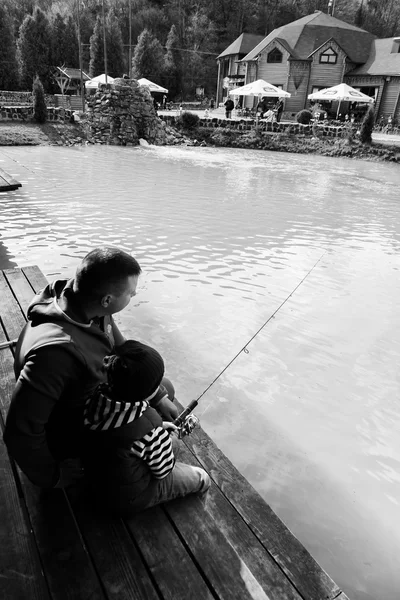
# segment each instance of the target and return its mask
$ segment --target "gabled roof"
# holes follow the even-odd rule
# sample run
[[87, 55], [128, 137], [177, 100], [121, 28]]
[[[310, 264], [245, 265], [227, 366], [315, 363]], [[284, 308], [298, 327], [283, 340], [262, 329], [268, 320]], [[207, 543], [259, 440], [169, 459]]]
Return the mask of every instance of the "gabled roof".
[[305, 60], [328, 39], [333, 38], [343, 49], [351, 61], [357, 63], [363, 63], [368, 59], [371, 43], [377, 37], [366, 31], [319, 11], [316, 12], [274, 30], [243, 58], [244, 63], [254, 59], [275, 39], [285, 40], [298, 59]]
[[370, 54], [366, 63], [356, 68], [348, 74], [355, 75], [395, 75], [400, 76], [400, 52], [392, 52], [395, 42], [394, 40], [400, 38], [385, 38], [383, 39], [377, 39], [373, 41]]
[[260, 35], [253, 34], [247, 33], [242, 33], [233, 43], [220, 54], [217, 58], [220, 58], [224, 56], [242, 54], [246, 54], [250, 52], [258, 43], [264, 39], [264, 36]]
[[[80, 81], [80, 69], [65, 67], [56, 67], [63, 75], [70, 79], [79, 79]], [[82, 77], [84, 81], [90, 80], [90, 78], [83, 70], [82, 72]]]

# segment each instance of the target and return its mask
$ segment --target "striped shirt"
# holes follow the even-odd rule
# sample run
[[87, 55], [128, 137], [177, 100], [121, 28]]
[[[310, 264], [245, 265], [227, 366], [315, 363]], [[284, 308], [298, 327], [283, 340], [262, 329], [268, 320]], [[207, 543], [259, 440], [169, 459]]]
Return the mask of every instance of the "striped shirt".
[[172, 471], [175, 463], [171, 440], [169, 433], [161, 427], [157, 427], [147, 434], [141, 439], [134, 442], [131, 448], [131, 452], [139, 458], [145, 461], [151, 470], [154, 477], [158, 479], [162, 479]]
[[[84, 425], [92, 430], [104, 431], [120, 427], [140, 418], [149, 406], [149, 399], [138, 402], [123, 401], [112, 398], [111, 391], [107, 384], [100, 384], [92, 395], [87, 399], [84, 410]], [[162, 479], [172, 471], [175, 461], [169, 432], [162, 427], [156, 427], [140, 439], [132, 441], [131, 454], [146, 462], [155, 478]], [[156, 404], [168, 394], [164, 386], [160, 386], [158, 393], [151, 396], [152, 401]]]

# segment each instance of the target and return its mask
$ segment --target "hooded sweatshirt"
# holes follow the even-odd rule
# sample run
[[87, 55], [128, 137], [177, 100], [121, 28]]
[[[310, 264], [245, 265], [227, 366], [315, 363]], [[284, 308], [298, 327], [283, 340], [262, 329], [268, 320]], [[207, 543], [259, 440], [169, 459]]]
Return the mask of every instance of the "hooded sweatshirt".
[[28, 321], [20, 335], [16, 349], [14, 366], [16, 383], [7, 418], [4, 439], [10, 453], [30, 480], [37, 485], [44, 487], [53, 487], [59, 479], [58, 461], [79, 455], [79, 434], [81, 430], [84, 399], [105, 377], [102, 369], [104, 357], [112, 352], [114, 345], [111, 315], [84, 323], [69, 310], [67, 315], [59, 305], [61, 295], [68, 302], [73, 286], [73, 280], [58, 280], [48, 286], [34, 298], [28, 309]]

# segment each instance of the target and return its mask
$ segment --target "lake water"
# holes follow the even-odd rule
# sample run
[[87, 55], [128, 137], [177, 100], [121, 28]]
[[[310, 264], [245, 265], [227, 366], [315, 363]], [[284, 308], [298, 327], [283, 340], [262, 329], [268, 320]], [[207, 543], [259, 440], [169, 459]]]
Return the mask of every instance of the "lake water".
[[138, 295], [117, 320], [125, 333], [156, 346], [163, 355], [182, 404], [203, 394], [197, 412], [204, 428], [352, 600], [399, 600], [400, 594], [400, 370], [400, 275], [400, 171], [399, 166], [319, 157], [242, 150], [197, 148], [40, 147], [12, 148], [0, 148], [0, 166], [24, 184], [18, 191], [0, 194], [0, 268], [37, 264], [49, 278], [72, 275], [82, 255], [99, 244], [117, 245], [135, 254], [143, 269]]

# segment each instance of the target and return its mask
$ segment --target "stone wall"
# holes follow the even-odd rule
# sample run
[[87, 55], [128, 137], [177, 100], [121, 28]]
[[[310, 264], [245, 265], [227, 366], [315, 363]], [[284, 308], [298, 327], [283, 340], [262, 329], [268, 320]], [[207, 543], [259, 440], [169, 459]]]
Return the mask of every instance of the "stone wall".
[[[29, 121], [33, 119], [33, 108], [32, 104], [27, 106], [0, 106], [0, 121]], [[60, 107], [47, 107], [47, 121], [52, 122], [62, 122], [71, 120], [74, 111], [68, 109], [64, 109]]]
[[[255, 120], [235, 120], [212, 118], [203, 118], [199, 120], [199, 126], [209, 129], [219, 128], [232, 130], [236, 130], [239, 132], [254, 131], [257, 125]], [[269, 123], [259, 120], [258, 127], [259, 132], [283, 133], [288, 134], [310, 136], [314, 135], [312, 125], [304, 125], [297, 123]], [[347, 130], [349, 126], [336, 126], [324, 125], [322, 122], [317, 124], [317, 128], [318, 134], [324, 137], [342, 137]], [[179, 117], [168, 115], [159, 117], [169, 125], [174, 126]], [[358, 126], [353, 126], [353, 134], [357, 132]]]
[[166, 142], [166, 126], [157, 116], [149, 90], [139, 86], [136, 80], [116, 79], [112, 84], [103, 84], [99, 86], [95, 94], [89, 96], [87, 100], [88, 109], [83, 121], [88, 141], [100, 144], [125, 145], [139, 145], [139, 139], [145, 139], [148, 143], [160, 145]]
[[[33, 96], [32, 91], [8, 91], [0, 90], [0, 106], [24, 106], [33, 104]], [[50, 94], [45, 94], [46, 106], [55, 106], [54, 96]]]

